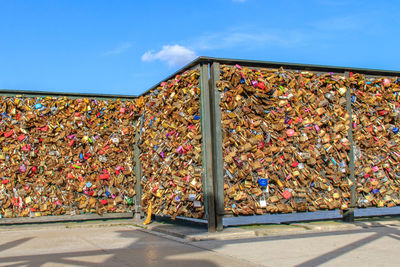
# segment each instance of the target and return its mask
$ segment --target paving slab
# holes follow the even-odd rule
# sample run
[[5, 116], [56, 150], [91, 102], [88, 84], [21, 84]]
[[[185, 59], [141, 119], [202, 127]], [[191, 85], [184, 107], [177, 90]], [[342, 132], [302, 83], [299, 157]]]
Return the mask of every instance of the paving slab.
[[108, 225], [94, 224], [76, 225], [55, 224], [51, 225], [41, 225], [31, 228], [24, 226], [0, 227], [0, 266], [261, 266], [239, 258], [229, 257], [205, 248], [196, 247], [189, 244], [144, 231], [140, 228], [130, 225]]
[[140, 220], [130, 220], [96, 221], [27, 225], [0, 226], [0, 266], [181, 266], [331, 266], [398, 266], [398, 252], [400, 248], [400, 220], [396, 218], [380, 219], [359, 220], [354, 223], [345, 223], [338, 221], [328, 221], [279, 225], [257, 225], [238, 227], [228, 227], [219, 233], [208, 233], [204, 225], [171, 223], [156, 221], [144, 226]]

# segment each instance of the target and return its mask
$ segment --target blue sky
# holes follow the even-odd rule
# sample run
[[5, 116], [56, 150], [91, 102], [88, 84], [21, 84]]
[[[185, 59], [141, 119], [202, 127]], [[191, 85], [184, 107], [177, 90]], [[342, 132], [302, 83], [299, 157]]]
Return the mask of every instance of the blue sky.
[[260, 0], [144, 1], [89, 1], [0, 0], [0, 89], [11, 89], [113, 94], [139, 94], [198, 56], [206, 56], [288, 62], [400, 70], [400, 52], [398, 48], [400, 41], [400, 1], [387, 1], [297, 0], [264, 1]]

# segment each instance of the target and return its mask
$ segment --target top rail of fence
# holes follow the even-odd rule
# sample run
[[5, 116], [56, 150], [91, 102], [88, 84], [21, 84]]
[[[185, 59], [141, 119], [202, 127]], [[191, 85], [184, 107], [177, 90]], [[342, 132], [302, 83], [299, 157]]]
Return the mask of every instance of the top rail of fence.
[[162, 82], [170, 80], [176, 76], [196, 67], [201, 64], [211, 64], [215, 62], [227, 65], [233, 65], [237, 64], [248, 67], [273, 68], [278, 68], [282, 67], [286, 69], [305, 71], [330, 72], [341, 73], [351, 72], [374, 76], [400, 76], [400, 71], [362, 68], [350, 67], [304, 64], [255, 60], [233, 59], [224, 58], [206, 57], [201, 56], [197, 58], [183, 67], [159, 82], [142, 93], [138, 95], [126, 95], [79, 93], [56, 92], [6, 89], [0, 89], [0, 95], [7, 96], [21, 95], [34, 97], [47, 96], [61, 96], [77, 98], [86, 98], [121, 99], [133, 99], [144, 95], [157, 88]]
[[293, 63], [281, 62], [263, 61], [255, 60], [233, 59], [224, 58], [206, 57], [202, 56], [197, 58], [183, 67], [148, 89], [139, 96], [144, 95], [157, 88], [162, 82], [167, 81], [174, 78], [175, 76], [183, 73], [187, 70], [192, 69], [199, 65], [204, 64], [211, 64], [215, 62], [222, 64], [229, 65], [233, 65], [238, 64], [242, 66], [250, 67], [271, 68], [278, 68], [282, 67], [286, 69], [305, 71], [329, 72], [342, 73], [350, 72], [363, 74], [373, 76], [400, 76], [400, 71], [388, 70], [375, 69], [361, 68], [352, 67], [332, 66], [323, 65], [305, 64]]
[[139, 96], [133, 95], [117, 95], [109, 94], [75, 93], [60, 92], [42, 91], [21, 90], [9, 89], [0, 89], [0, 96], [10, 96], [21, 95], [27, 97], [40, 97], [45, 96], [60, 97], [83, 98], [87, 98], [110, 99], [127, 99], [125, 100], [134, 99], [138, 97]]
[[324, 65], [302, 64], [295, 63], [279, 62], [262, 61], [254, 60], [232, 59], [220, 58], [204, 57], [200, 57], [190, 64], [197, 63], [209, 63], [217, 62], [221, 64], [230, 65], [238, 64], [242, 66], [256, 67], [273, 68], [278, 68], [282, 67], [288, 69], [309, 71], [332, 72], [339, 72], [341, 73], [350, 72], [378, 76], [400, 76], [400, 71], [360, 68], [353, 67], [331, 66]]

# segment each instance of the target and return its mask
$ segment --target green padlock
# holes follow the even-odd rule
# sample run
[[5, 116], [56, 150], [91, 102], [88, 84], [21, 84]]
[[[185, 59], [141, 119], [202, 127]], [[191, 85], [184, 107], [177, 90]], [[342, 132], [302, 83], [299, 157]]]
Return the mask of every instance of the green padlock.
[[126, 197], [125, 198], [126, 204], [131, 205], [133, 205], [133, 201], [132, 198]]

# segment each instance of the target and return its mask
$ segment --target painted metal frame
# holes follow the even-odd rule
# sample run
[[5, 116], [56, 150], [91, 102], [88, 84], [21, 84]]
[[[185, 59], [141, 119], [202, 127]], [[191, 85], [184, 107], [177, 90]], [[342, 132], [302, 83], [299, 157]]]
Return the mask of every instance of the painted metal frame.
[[138, 145], [141, 139], [141, 133], [143, 124], [144, 110], [143, 113], [140, 119], [139, 124], [139, 129], [137, 129], [135, 139], [134, 147], [134, 151], [135, 169], [134, 168], [136, 178], [135, 189], [136, 194], [135, 195], [135, 211], [134, 218], [138, 220], [142, 218], [144, 214], [141, 207], [142, 189], [141, 185], [142, 171], [142, 165], [140, 159], [140, 153], [141, 153], [140, 149]]
[[[352, 126], [353, 124], [353, 118], [352, 116], [353, 112], [351, 98], [351, 91], [348, 89], [346, 92], [346, 105], [347, 111], [349, 115], [350, 121], [349, 120], [348, 138], [350, 142], [351, 147], [350, 152], [350, 157], [349, 155], [350, 160], [349, 165], [350, 176], [350, 180], [352, 183], [351, 187], [350, 185], [351, 201], [350, 206], [348, 210], [343, 211], [343, 221], [349, 222], [353, 222], [354, 220], [354, 208], [356, 208], [356, 197], [357, 199], [356, 190], [355, 168], [354, 151], [354, 146]], [[350, 76], [350, 73], [346, 70], [345, 75], [346, 78]]]
[[[207, 224], [209, 232], [215, 232], [215, 226], [214, 192], [212, 158], [208, 156], [212, 153], [212, 133], [210, 103], [208, 69], [208, 64], [200, 64], [198, 60], [195, 60], [153, 86], [137, 97], [139, 97], [148, 94], [159, 87], [161, 83], [173, 79], [176, 75], [180, 75], [188, 70], [198, 69], [200, 73], [199, 81], [200, 95], [200, 115], [202, 139], [202, 183], [204, 202], [205, 213], [203, 219], [190, 218], [192, 217], [177, 216], [176, 218], [180, 220], [192, 221], [193, 222]], [[140, 185], [142, 174], [142, 165], [139, 158], [141, 151], [137, 144], [140, 142], [144, 113], [140, 121], [140, 125], [136, 143], [136, 150], [135, 155], [137, 160], [135, 173], [137, 174], [138, 187], [135, 188], [138, 198], [136, 201], [138, 203], [135, 217], [138, 219], [143, 217], [144, 213], [141, 206], [141, 197], [142, 193]], [[159, 218], [170, 217], [172, 216], [157, 215]], [[204, 141], [208, 139], [208, 143]]]
[[211, 107], [212, 121], [211, 119], [212, 126], [213, 148], [212, 155], [214, 183], [215, 197], [215, 207], [216, 219], [215, 217], [216, 225], [216, 231], [223, 231], [223, 219], [225, 211], [224, 202], [224, 176], [223, 167], [224, 165], [222, 147], [222, 135], [221, 114], [220, 101], [221, 95], [216, 84], [220, 78], [219, 62], [213, 62], [210, 67], [210, 95], [212, 96], [211, 101]]
[[216, 230], [215, 196], [214, 180], [213, 171], [214, 167], [212, 154], [214, 141], [212, 133], [212, 122], [213, 118], [211, 110], [211, 97], [209, 87], [209, 79], [208, 64], [200, 64], [200, 110], [201, 122], [202, 140], [202, 144], [203, 186], [203, 192], [205, 207], [205, 216], [208, 222], [208, 228], [209, 232], [215, 232]]
[[[228, 217], [224, 216], [222, 222], [216, 216], [216, 230], [222, 230], [223, 226], [262, 223], [277, 223], [297, 221], [332, 219], [342, 219], [348, 222], [354, 221], [354, 217], [360, 217], [393, 214], [400, 214], [400, 207], [381, 209], [383, 210], [370, 208], [362, 209], [356, 208], [357, 197], [356, 190], [356, 180], [354, 174], [354, 156], [352, 130], [352, 119], [351, 92], [347, 89], [346, 98], [346, 109], [348, 110], [350, 118], [350, 126], [348, 132], [349, 140], [351, 144], [349, 169], [350, 167], [350, 179], [353, 183], [350, 188], [351, 194], [351, 200], [350, 207], [341, 214], [339, 210], [329, 210], [325, 211], [283, 214], [271, 214], [248, 216]], [[363, 74], [369, 77], [374, 76], [391, 76], [400, 76], [400, 71], [391, 71], [356, 68], [312, 65], [272, 62], [210, 58], [198, 58], [211, 64], [211, 72], [210, 85], [213, 98], [211, 101], [213, 108], [213, 130], [217, 137], [213, 135], [213, 147], [216, 149], [220, 148], [222, 157], [222, 145], [221, 122], [220, 112], [215, 112], [219, 107], [220, 96], [215, 82], [219, 80], [219, 64], [232, 65], [238, 64], [245, 67], [272, 68], [282, 68], [299, 71], [331, 72], [348, 77], [351, 72]], [[223, 182], [223, 176], [217, 175], [223, 173], [223, 160], [219, 159], [218, 150], [217, 153], [212, 155], [214, 164], [213, 169], [215, 183], [222, 183], [222, 186], [215, 186], [214, 191], [217, 215], [223, 214], [223, 209], [219, 206], [221, 203], [217, 200], [224, 199]]]
[[[338, 210], [299, 213], [229, 217], [224, 216], [224, 165], [222, 153], [222, 134], [220, 100], [220, 94], [216, 85], [219, 79], [220, 71], [219, 67], [221, 64], [228, 65], [238, 64], [242, 66], [262, 68], [283, 68], [292, 70], [320, 72], [332, 72], [348, 76], [351, 72], [363, 74], [369, 77], [400, 76], [400, 71], [383, 70], [332, 66], [249, 60], [206, 57], [199, 57], [139, 95], [86, 94], [39, 91], [13, 90], [0, 90], [0, 95], [12, 96], [19, 95], [33, 97], [48, 96], [77, 98], [88, 97], [102, 99], [133, 99], [145, 95], [158, 87], [162, 81], [167, 81], [188, 70], [195, 68], [200, 69], [200, 85], [201, 93], [200, 100], [202, 135], [203, 179], [203, 191], [205, 203], [205, 219], [196, 219], [179, 216], [179, 219], [207, 223], [209, 232], [222, 230], [224, 226], [260, 223], [277, 223], [306, 220], [331, 219], [343, 218], [347, 221], [351, 221], [356, 217], [400, 214], [400, 207], [386, 208], [378, 208], [356, 209], [356, 186], [354, 174], [354, 161], [353, 144], [351, 126], [348, 133], [352, 148], [350, 152], [351, 161], [349, 165], [351, 173], [350, 179], [353, 183], [351, 190], [351, 204], [348, 210], [341, 216]], [[142, 168], [139, 157], [140, 151], [138, 144], [143, 122], [142, 116], [139, 130], [136, 136], [134, 145], [135, 171], [136, 179], [135, 217], [140, 219], [143, 215], [141, 208], [141, 188]], [[347, 101], [346, 106], [352, 120], [351, 95], [349, 89], [346, 95]]]
[[[84, 221], [88, 220], [111, 219], [141, 218], [136, 215], [138, 212], [142, 215], [140, 212], [141, 200], [140, 202], [141, 194], [140, 179], [141, 173], [140, 161], [138, 161], [138, 150], [137, 143], [134, 143], [133, 146], [135, 166], [134, 168], [136, 180], [135, 187], [136, 194], [134, 199], [135, 201], [135, 208], [132, 212], [114, 213], [109, 213], [102, 216], [95, 214], [85, 214], [70, 216], [72, 215], [46, 216], [29, 218], [31, 217], [13, 218], [0, 218], [0, 225], [15, 224], [37, 223], [58, 222]], [[11, 97], [15, 96], [28, 97], [65, 97], [74, 99], [79, 98], [94, 98], [100, 100], [111, 100], [120, 99], [123, 101], [136, 99], [138, 96], [130, 95], [123, 95], [101, 94], [79, 93], [54, 92], [42, 91], [16, 90], [4, 89], [0, 89], [0, 96], [4, 96]]]
[[282, 67], [288, 69], [306, 71], [333, 72], [339, 73], [354, 72], [371, 76], [400, 76], [400, 71], [388, 70], [372, 69], [352, 67], [345, 67], [310, 64], [305, 64], [281, 62], [264, 61], [254, 60], [232, 59], [223, 58], [205, 57], [202, 56], [197, 58], [183, 67], [148, 89], [139, 95], [122, 95], [102, 94], [80, 93], [53, 92], [43, 91], [18, 90], [10, 89], [0, 89], [0, 95], [8, 95], [13, 96], [17, 94], [28, 96], [56, 96], [79, 97], [88, 97], [107, 98], [111, 99], [113, 98], [130, 99], [145, 95], [146, 94], [159, 86], [161, 82], [174, 78], [175, 76], [195, 67], [201, 64], [211, 64], [216, 63], [228, 65], [232, 65], [239, 64], [245, 66], [253, 67], [276, 68]]
[[41, 91], [19, 90], [4, 89], [0, 89], [0, 95], [3, 96], [13, 96], [20, 95], [24, 97], [40, 97], [47, 96], [58, 97], [81, 98], [87, 98], [106, 99], [104, 100], [111, 99], [127, 99], [125, 100], [134, 99], [138, 97], [134, 95], [122, 95], [102, 94], [80, 93], [55, 92]]

